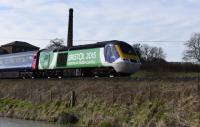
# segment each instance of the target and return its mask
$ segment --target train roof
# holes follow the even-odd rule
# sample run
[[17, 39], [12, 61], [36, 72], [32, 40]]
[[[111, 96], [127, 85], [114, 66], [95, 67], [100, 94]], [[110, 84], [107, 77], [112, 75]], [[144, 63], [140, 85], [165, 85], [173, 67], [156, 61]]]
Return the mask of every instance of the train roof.
[[31, 54], [35, 54], [38, 50], [34, 51], [20, 52], [16, 53], [4, 54], [0, 55], [0, 58], [4, 57], [17, 56], [26, 55]]
[[81, 45], [75, 46], [69, 48], [65, 47], [60, 49], [56, 49], [53, 51], [59, 51], [74, 50], [83, 49], [94, 48], [98, 48], [103, 47], [108, 44], [122, 44], [123, 43], [128, 44], [125, 42], [116, 40], [112, 40], [110, 41], [105, 41], [99, 42], [92, 44]]

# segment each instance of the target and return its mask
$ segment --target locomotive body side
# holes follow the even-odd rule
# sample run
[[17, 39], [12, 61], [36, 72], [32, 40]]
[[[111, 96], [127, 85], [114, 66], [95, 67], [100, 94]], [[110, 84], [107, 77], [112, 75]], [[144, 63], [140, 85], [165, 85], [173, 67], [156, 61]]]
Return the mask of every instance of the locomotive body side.
[[61, 69], [78, 68], [87, 68], [100, 67], [104, 66], [102, 64], [100, 53], [103, 48], [93, 48], [91, 49], [85, 49], [77, 50], [56, 52], [50, 51], [44, 51], [40, 53], [39, 61], [39, 65], [38, 66], [39, 70], [44, 70], [57, 69]]
[[[102, 63], [100, 55], [101, 53], [102, 48], [90, 48], [92, 49], [87, 49], [75, 50], [63, 52], [59, 52], [57, 62], [57, 68], [88, 68], [101, 67], [103, 66]], [[65, 58], [65, 60], [62, 59]]]
[[[65, 77], [71, 76], [86, 76], [92, 75], [93, 72], [92, 72], [94, 68], [100, 68], [103, 66], [101, 62], [100, 53], [103, 48], [88, 48], [86, 49], [69, 50], [59, 51], [54, 51], [44, 50], [39, 53], [38, 72], [41, 73], [42, 77], [57, 77], [65, 75]], [[77, 74], [77, 71], [79, 71], [79, 74]]]
[[42, 71], [47, 71], [47, 73], [54, 73], [57, 75], [56, 71], [62, 71], [66, 70], [75, 71], [80, 71], [80, 75], [84, 76], [86, 72], [91, 74], [89, 75], [97, 75], [101, 73], [101, 75], [120, 74], [131, 74], [138, 70], [140, 66], [140, 62], [138, 57], [133, 48], [128, 44], [124, 42], [118, 41], [107, 41], [109, 42], [98, 43], [90, 45], [77, 46], [70, 49], [60, 50], [54, 51], [48, 50], [44, 50], [40, 52], [39, 57], [38, 69]]

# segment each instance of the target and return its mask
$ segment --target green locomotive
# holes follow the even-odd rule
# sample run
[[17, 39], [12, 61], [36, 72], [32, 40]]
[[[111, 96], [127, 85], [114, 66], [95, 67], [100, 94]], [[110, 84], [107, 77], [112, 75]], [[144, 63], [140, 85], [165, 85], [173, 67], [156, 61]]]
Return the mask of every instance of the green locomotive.
[[42, 50], [38, 53], [37, 58], [37, 66], [38, 64], [37, 71], [38, 69], [37, 74], [50, 77], [61, 76], [59, 77], [66, 76], [108, 76], [112, 75], [114, 76], [129, 75], [133, 73], [138, 70], [141, 64], [138, 56], [132, 47], [128, 44], [124, 42], [120, 41], [112, 40], [114, 41], [109, 41], [99, 42], [95, 44], [84, 45], [71, 47], [72, 48], [67, 48], [52, 50]]

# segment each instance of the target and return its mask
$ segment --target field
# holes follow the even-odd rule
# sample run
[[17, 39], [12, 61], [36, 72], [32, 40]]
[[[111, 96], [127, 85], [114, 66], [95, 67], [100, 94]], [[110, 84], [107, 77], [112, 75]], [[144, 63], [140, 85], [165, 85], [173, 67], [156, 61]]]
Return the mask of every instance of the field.
[[[143, 71], [138, 72], [130, 78], [125, 77], [123, 78], [75, 78], [71, 79], [21, 80], [17, 79], [9, 80], [0, 80], [0, 115], [3, 116], [35, 120], [42, 120], [51, 122], [66, 123], [74, 123], [78, 126], [98, 127], [142, 127], [146, 126], [153, 127], [155, 126], [160, 127], [193, 127], [200, 126], [199, 122], [200, 118], [200, 103], [199, 98], [200, 92], [200, 88], [198, 84], [198, 73], [167, 73], [163, 74], [153, 73], [147, 73]], [[74, 106], [72, 106], [72, 93], [75, 93], [74, 100]]]

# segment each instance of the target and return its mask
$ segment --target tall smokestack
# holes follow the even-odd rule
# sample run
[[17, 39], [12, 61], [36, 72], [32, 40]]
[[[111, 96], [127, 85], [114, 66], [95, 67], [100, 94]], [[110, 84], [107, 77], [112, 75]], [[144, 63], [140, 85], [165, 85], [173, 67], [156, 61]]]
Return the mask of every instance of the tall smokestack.
[[69, 16], [68, 29], [68, 36], [67, 39], [68, 37], [67, 42], [67, 47], [69, 48], [73, 46], [73, 10], [71, 7], [69, 10]]

